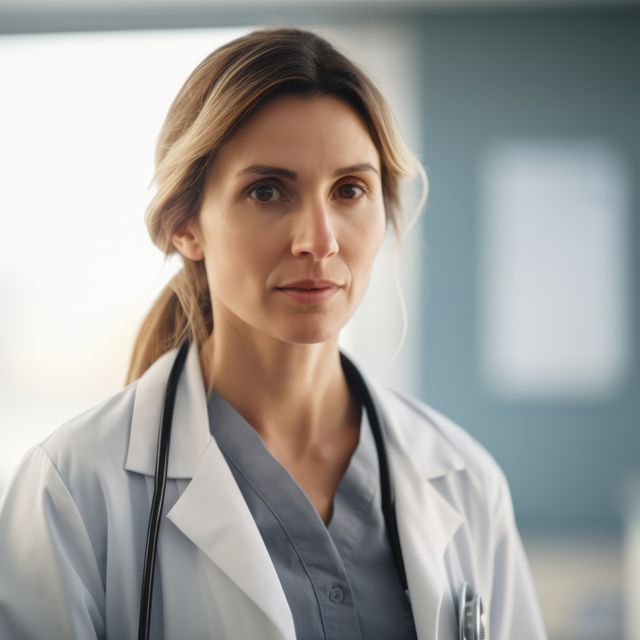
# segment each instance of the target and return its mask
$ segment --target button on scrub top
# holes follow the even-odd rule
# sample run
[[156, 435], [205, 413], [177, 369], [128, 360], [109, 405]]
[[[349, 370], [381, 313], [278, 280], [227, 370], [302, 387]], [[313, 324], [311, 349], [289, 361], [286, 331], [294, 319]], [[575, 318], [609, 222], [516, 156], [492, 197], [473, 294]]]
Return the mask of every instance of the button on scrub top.
[[401, 584], [386, 533], [381, 504], [377, 452], [366, 412], [363, 407], [359, 441], [336, 491], [331, 518], [327, 526], [294, 478], [271, 454], [256, 431], [227, 401], [214, 391], [207, 404], [211, 431], [226, 459], [257, 525], [278, 575], [292, 613], [297, 640], [352, 640], [360, 638], [371, 640], [400, 640], [417, 638], [410, 605]]

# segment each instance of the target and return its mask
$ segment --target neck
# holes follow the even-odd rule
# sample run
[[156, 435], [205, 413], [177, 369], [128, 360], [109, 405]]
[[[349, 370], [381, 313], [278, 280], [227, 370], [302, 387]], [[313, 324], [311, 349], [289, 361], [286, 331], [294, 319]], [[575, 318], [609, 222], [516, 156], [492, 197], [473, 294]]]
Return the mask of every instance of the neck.
[[341, 365], [337, 339], [316, 344], [291, 344], [221, 324], [211, 334], [200, 350], [200, 359], [205, 382], [235, 408], [259, 434], [268, 446], [285, 447], [298, 458], [328, 440], [339, 436], [348, 428], [359, 428], [360, 410], [350, 393]]

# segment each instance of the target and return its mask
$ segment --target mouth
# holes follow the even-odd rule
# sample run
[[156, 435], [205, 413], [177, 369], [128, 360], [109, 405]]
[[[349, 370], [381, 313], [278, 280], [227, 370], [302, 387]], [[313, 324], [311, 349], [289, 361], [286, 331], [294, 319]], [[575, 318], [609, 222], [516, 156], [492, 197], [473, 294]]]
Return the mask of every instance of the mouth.
[[320, 284], [296, 283], [283, 287], [277, 287], [276, 290], [282, 293], [295, 301], [307, 304], [317, 304], [325, 301], [332, 297], [342, 286], [329, 282]]

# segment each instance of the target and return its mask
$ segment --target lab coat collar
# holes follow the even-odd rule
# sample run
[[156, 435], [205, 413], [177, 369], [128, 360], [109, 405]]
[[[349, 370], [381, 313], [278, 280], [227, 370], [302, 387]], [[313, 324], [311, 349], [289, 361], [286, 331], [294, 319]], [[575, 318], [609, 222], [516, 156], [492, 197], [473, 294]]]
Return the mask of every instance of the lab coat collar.
[[[176, 392], [168, 467], [168, 478], [192, 478], [209, 444], [211, 437], [209, 429], [205, 388], [199, 358], [199, 351], [196, 343], [192, 341]], [[130, 437], [125, 469], [150, 476], [155, 475], [155, 466], [157, 443], [162, 415], [167, 382], [170, 370], [178, 350], [174, 348], [156, 360], [137, 381], [131, 424]]]
[[[205, 388], [196, 344], [192, 343], [177, 389], [167, 477], [191, 479], [167, 517], [266, 613], [286, 640], [295, 640], [292, 616], [285, 595], [259, 531], [225, 460], [210, 432]], [[464, 519], [434, 486], [434, 480], [464, 469], [463, 460], [437, 427], [426, 429], [424, 423], [400, 396], [373, 383], [364, 376], [387, 433], [389, 462], [396, 491], [396, 509], [399, 534], [419, 640], [433, 640], [455, 633], [455, 613], [453, 600], [447, 596], [448, 582], [444, 561], [445, 549]], [[137, 382], [125, 469], [150, 476], [154, 474], [157, 439], [167, 378], [176, 354], [176, 348], [157, 360]]]

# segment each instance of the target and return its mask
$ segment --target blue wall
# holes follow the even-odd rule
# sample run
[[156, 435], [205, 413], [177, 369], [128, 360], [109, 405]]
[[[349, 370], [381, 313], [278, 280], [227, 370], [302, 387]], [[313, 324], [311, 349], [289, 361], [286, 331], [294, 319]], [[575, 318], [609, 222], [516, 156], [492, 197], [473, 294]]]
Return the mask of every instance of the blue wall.
[[[620, 525], [621, 485], [628, 470], [640, 468], [640, 380], [638, 291], [640, 223], [640, 9], [631, 7], [613, 10], [538, 10], [466, 12], [436, 12], [423, 17], [424, 162], [430, 175], [431, 193], [423, 223], [426, 242], [424, 293], [429, 296], [424, 316], [424, 375], [423, 398], [462, 424], [494, 454], [510, 481], [518, 521], [523, 528], [554, 529], [594, 528], [616, 530]], [[613, 145], [628, 163], [633, 180], [631, 252], [632, 257], [633, 372], [617, 395], [601, 402], [532, 404], [506, 403], [487, 394], [480, 378], [478, 331], [480, 307], [476, 289], [478, 214], [477, 170], [480, 152], [497, 137], [595, 137]]]

